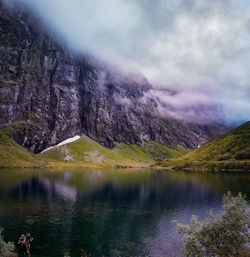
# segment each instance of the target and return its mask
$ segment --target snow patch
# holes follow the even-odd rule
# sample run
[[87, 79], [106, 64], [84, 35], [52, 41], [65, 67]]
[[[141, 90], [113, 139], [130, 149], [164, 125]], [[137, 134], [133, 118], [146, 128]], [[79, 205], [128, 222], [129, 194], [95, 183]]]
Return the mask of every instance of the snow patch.
[[41, 152], [42, 153], [47, 151], [53, 148], [54, 147], [50, 147], [46, 149]]
[[55, 146], [59, 146], [74, 142], [75, 141], [81, 138], [80, 137], [78, 134], [77, 136], [70, 138], [67, 139], [63, 141], [57, 145]]
[[79, 138], [80, 140], [80, 136], [78, 135], [75, 136], [71, 138], [69, 138], [65, 140], [54, 146], [48, 148], [42, 151], [41, 153], [47, 152], [47, 151], [59, 146], [60, 146], [71, 143], [78, 140]]

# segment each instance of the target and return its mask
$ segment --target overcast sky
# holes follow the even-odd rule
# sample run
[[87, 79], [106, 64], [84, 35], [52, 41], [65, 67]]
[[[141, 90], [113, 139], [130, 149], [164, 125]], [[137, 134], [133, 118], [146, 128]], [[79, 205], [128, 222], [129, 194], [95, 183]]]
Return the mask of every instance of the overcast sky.
[[31, 7], [33, 11], [40, 15], [49, 28], [63, 38], [72, 48], [81, 52], [91, 54], [111, 65], [117, 66], [124, 70], [140, 72], [156, 85], [165, 88], [174, 89], [180, 92], [174, 96], [162, 95], [161, 91], [151, 92], [161, 97], [163, 101], [167, 101], [184, 111], [191, 106], [207, 106], [211, 111], [212, 117], [214, 112], [222, 118], [228, 121], [241, 121], [250, 120], [250, 0], [244, 0], [19, 0]]

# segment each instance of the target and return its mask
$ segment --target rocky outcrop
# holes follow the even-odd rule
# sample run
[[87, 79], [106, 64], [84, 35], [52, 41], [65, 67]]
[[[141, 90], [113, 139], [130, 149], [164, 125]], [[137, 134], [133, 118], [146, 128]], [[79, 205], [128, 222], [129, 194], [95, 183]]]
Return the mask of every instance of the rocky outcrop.
[[226, 127], [215, 125], [199, 125], [176, 120], [172, 118], [162, 118], [157, 115], [157, 101], [152, 98], [144, 98], [145, 93], [152, 88], [145, 78], [140, 80], [129, 78], [116, 74], [105, 68], [92, 63], [86, 57], [73, 54], [62, 46], [47, 33], [40, 23], [24, 10], [16, 9], [6, 9], [2, 6], [0, 12], [0, 126], [9, 132], [12, 138], [21, 145], [33, 152], [37, 153], [68, 138], [83, 133], [107, 147], [112, 148], [115, 142], [122, 142], [130, 144], [141, 144], [149, 140], [154, 140], [163, 144], [173, 146], [178, 144], [193, 148], [224, 132]]

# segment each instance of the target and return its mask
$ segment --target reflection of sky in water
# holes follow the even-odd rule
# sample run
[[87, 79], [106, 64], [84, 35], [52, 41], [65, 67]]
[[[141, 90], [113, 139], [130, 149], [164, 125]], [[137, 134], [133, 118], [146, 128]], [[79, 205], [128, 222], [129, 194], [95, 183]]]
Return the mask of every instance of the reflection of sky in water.
[[162, 171], [145, 170], [87, 170], [79, 171], [51, 172], [28, 170], [18, 170], [0, 171], [0, 225], [6, 228], [6, 238], [13, 241], [22, 233], [28, 231], [36, 238], [32, 247], [34, 256], [62, 256], [62, 252], [71, 251], [74, 256], [79, 256], [81, 247], [94, 256], [153, 256], [157, 257], [164, 256], [180, 256], [181, 241], [171, 220], [177, 220], [182, 223], [188, 223], [192, 214], [198, 215], [200, 219], [206, 217], [206, 212], [213, 208], [217, 213], [221, 206], [221, 196], [229, 189], [235, 193], [239, 191], [249, 194], [249, 174], [226, 174]]

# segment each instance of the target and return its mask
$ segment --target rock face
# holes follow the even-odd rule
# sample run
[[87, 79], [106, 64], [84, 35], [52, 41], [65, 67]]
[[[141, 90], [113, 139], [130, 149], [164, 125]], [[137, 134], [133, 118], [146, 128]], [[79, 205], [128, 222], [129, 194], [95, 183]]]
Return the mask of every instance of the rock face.
[[172, 118], [164, 118], [157, 116], [157, 101], [152, 98], [145, 98], [145, 93], [151, 89], [151, 85], [144, 79], [133, 79], [113, 74], [110, 70], [91, 63], [88, 58], [73, 54], [62, 46], [50, 36], [37, 20], [24, 10], [10, 9], [1, 6], [0, 13], [0, 127], [8, 130], [12, 138], [21, 145], [33, 152], [37, 153], [68, 138], [83, 133], [107, 147], [112, 148], [115, 142], [123, 142], [129, 144], [141, 144], [149, 140], [154, 140], [163, 144], [173, 146], [178, 144], [193, 148], [226, 131], [224, 126], [210, 125], [205, 126], [179, 121]]

